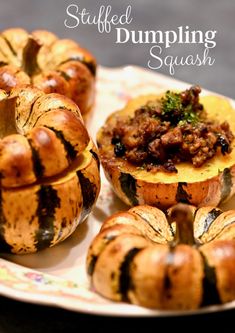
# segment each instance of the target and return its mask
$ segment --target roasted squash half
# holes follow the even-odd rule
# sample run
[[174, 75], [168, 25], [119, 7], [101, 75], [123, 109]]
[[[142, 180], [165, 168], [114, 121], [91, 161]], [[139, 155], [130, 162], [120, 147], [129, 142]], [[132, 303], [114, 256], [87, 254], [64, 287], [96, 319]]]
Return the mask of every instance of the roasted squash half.
[[0, 92], [0, 172], [1, 179], [0, 188], [0, 250], [15, 253], [23, 253], [34, 252], [41, 249], [52, 246], [68, 237], [75, 229], [88, 215], [98, 195], [100, 187], [99, 166], [99, 161], [96, 148], [90, 139], [77, 106], [73, 101], [59, 94], [46, 94], [35, 88], [17, 88], [8, 93], [2, 90]]
[[87, 271], [91, 279], [91, 286], [100, 294], [115, 301], [126, 301], [149, 308], [186, 310], [195, 309], [201, 306], [224, 303], [235, 299], [235, 211], [223, 212], [218, 208], [212, 206], [199, 208], [184, 204], [177, 204], [164, 213], [157, 208], [145, 205], [133, 207], [129, 211], [116, 213], [104, 221], [101, 230], [90, 246], [87, 257]]
[[9, 91], [14, 87], [32, 85], [48, 93], [56, 92], [65, 95], [75, 101], [84, 115], [92, 108], [94, 101], [95, 84], [96, 62], [95, 58], [86, 50], [73, 40], [65, 39], [58, 39], [56, 35], [50, 32], [43, 30], [38, 30], [34, 31], [30, 34], [22, 28], [11, 28], [1, 32], [0, 37], [0, 88]]
[[[233, 140], [231, 154], [224, 156], [221, 153], [216, 155], [201, 167], [196, 168], [190, 163], [181, 163], [177, 164], [178, 173], [171, 174], [161, 171], [154, 173], [148, 172], [144, 169], [138, 168], [123, 158], [115, 156], [113, 146], [111, 143], [112, 136], [108, 134], [110, 128], [110, 134], [117, 123], [118, 119], [125, 119], [133, 115], [136, 110], [150, 101], [161, 98], [161, 96], [151, 95], [139, 97], [130, 101], [123, 109], [110, 115], [105, 124], [99, 131], [97, 135], [97, 140], [101, 161], [106, 175], [118, 197], [128, 205], [149, 204], [165, 209], [179, 202], [192, 204], [197, 206], [214, 205], [216, 206], [229, 198], [234, 194], [235, 188], [235, 140]], [[229, 101], [224, 98], [217, 96], [203, 96], [200, 100], [207, 112], [209, 119], [229, 122], [232, 133], [235, 133], [235, 111]]]

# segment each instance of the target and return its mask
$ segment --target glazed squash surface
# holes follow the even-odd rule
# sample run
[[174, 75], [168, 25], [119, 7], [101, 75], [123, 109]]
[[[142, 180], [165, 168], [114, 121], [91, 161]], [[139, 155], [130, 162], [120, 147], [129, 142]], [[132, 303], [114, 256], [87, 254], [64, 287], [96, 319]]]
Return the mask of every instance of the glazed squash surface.
[[58, 174], [68, 167], [74, 159], [80, 155], [89, 143], [89, 136], [84, 124], [78, 108], [75, 103], [63, 96], [58, 94], [46, 94], [35, 88], [17, 88], [12, 90], [8, 97], [2, 90], [2, 101], [0, 101], [0, 113], [2, 130], [1, 132], [0, 151], [1, 157], [0, 162], [1, 186], [8, 187], [20, 186], [33, 183], [38, 179], [40, 179]]
[[85, 127], [79, 110], [76, 104], [64, 96], [57, 94], [46, 94], [35, 88], [15, 88], [9, 93], [0, 90], [0, 173], [1, 177], [0, 196], [0, 250], [15, 253], [25, 253], [34, 252], [52, 246], [68, 237], [75, 229], [89, 214], [98, 196], [100, 188], [99, 161], [96, 148], [91, 140]]
[[56, 35], [45, 30], [38, 30], [34, 31], [30, 34], [22, 28], [13, 28], [2, 31], [0, 35], [0, 88], [9, 91], [15, 87], [32, 85], [40, 89], [46, 93], [51, 93], [53, 92], [62, 94], [74, 100], [79, 107], [82, 114], [86, 114], [92, 107], [94, 102], [95, 86], [96, 60], [91, 54], [77, 43], [69, 39], [58, 39]]
[[109, 217], [103, 224], [99, 234], [95, 237], [90, 246], [87, 257], [87, 271], [91, 279], [91, 284], [95, 290], [103, 296], [116, 301], [125, 301], [150, 308], [165, 309], [179, 309], [183, 310], [195, 309], [201, 306], [228, 302], [235, 299], [235, 271], [234, 267], [235, 253], [235, 210], [224, 212], [218, 208], [213, 206], [198, 208], [183, 204], [177, 204], [164, 213], [157, 208], [145, 205], [133, 207], [129, 211], [117, 213]]
[[[118, 196], [127, 204], [134, 205], [146, 203], [147, 204], [155, 205], [161, 208], [166, 208], [180, 201], [197, 205], [216, 205], [232, 196], [234, 192], [235, 154], [235, 142], [232, 143], [232, 153], [225, 156], [220, 153], [218, 153], [201, 167], [196, 168], [190, 163], [182, 163], [177, 164], [178, 173], [168, 173], [161, 171], [153, 173], [137, 167], [122, 158], [116, 157], [111, 142], [111, 135], [104, 134], [104, 128], [112, 129], [116, 124], [119, 119], [124, 119], [133, 116], [135, 111], [141, 106], [146, 104], [147, 102], [161, 98], [162, 96], [148, 95], [146, 96], [141, 96], [129, 102], [125, 108], [112, 114], [97, 134], [97, 141], [100, 153], [101, 160], [106, 175]], [[203, 96], [200, 100], [208, 114], [208, 119], [228, 122], [233, 133], [235, 133], [235, 112], [229, 101], [221, 97], [213, 96]]]

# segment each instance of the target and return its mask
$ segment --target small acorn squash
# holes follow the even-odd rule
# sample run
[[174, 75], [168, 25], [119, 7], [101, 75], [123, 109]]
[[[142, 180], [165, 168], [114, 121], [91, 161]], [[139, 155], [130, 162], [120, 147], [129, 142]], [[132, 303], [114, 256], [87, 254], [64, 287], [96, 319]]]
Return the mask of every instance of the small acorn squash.
[[[114, 153], [114, 147], [112, 144], [112, 130], [120, 120], [124, 120], [133, 117], [135, 110], [136, 110], [150, 101], [158, 100], [163, 96], [150, 95], [138, 97], [132, 100], [121, 110], [110, 115], [105, 124], [99, 131], [97, 135], [97, 140], [101, 161], [106, 175], [118, 197], [128, 205], [149, 204], [165, 209], [179, 202], [188, 203], [198, 206], [213, 205], [217, 205], [231, 197], [235, 191], [235, 139], [232, 143], [232, 153], [225, 155], [217, 154], [202, 166], [197, 168], [191, 163], [185, 162], [180, 162], [177, 166], [178, 173], [168, 173], [161, 170], [153, 173], [146, 170], [147, 169], [137, 167], [122, 157], [117, 157]], [[208, 119], [228, 122], [231, 130], [235, 134], [235, 112], [229, 101], [224, 98], [217, 96], [205, 96], [200, 98], [200, 102], [203, 104], [208, 116]]]
[[224, 303], [235, 300], [235, 210], [224, 212], [213, 206], [198, 208], [184, 204], [177, 204], [164, 213], [157, 208], [146, 205], [133, 207], [129, 211], [116, 213], [107, 219], [103, 224], [99, 234], [95, 237], [90, 246], [87, 257], [87, 271], [91, 279], [91, 284], [94, 289], [103, 296], [116, 301], [125, 301], [151, 308], [162, 309], [193, 310], [201, 306]]
[[66, 97], [55, 93], [46, 94], [35, 88], [13, 88], [10, 93], [0, 90], [0, 250], [15, 253], [24, 253], [33, 252], [52, 246], [68, 237], [75, 229], [88, 215], [98, 195], [100, 187], [99, 162], [96, 148], [92, 142], [84, 125], [82, 117], [76, 104]]
[[90, 53], [74, 41], [67, 39], [59, 39], [53, 33], [43, 30], [38, 30], [34, 31], [30, 34], [22, 28], [11, 28], [1, 32], [0, 37], [0, 88], [9, 91], [14, 87], [32, 85], [42, 90], [46, 93], [60, 93], [72, 99], [79, 107], [83, 115], [89, 112], [94, 103], [95, 85], [96, 61]]

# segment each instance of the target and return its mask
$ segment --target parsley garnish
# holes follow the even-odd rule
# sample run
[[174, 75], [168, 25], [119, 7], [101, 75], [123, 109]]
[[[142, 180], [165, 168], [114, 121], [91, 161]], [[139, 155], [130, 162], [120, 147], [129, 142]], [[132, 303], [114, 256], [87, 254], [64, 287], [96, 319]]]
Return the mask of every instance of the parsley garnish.
[[200, 120], [198, 112], [194, 109], [192, 104], [183, 105], [182, 101], [181, 94], [172, 92], [171, 91], [167, 91], [165, 95], [161, 100], [162, 106], [162, 114], [164, 119], [169, 121], [173, 124], [181, 123], [179, 124], [190, 123], [195, 124]]

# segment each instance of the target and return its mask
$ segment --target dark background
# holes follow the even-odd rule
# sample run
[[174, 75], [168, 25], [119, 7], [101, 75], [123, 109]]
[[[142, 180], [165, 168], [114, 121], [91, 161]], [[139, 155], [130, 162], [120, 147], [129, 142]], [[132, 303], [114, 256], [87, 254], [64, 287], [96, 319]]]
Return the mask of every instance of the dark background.
[[[115, 30], [110, 34], [98, 34], [96, 26], [80, 25], [72, 30], [64, 26], [64, 21], [67, 17], [66, 10], [67, 6], [72, 3], [78, 5], [80, 9], [85, 8], [93, 15], [98, 13], [98, 8], [102, 5], [112, 4], [112, 13], [119, 14], [124, 12], [128, 4], [132, 4], [132, 23], [126, 27], [131, 30], [176, 30], [178, 26], [189, 26], [193, 30], [217, 30], [216, 40], [217, 44], [215, 48], [211, 50], [211, 55], [217, 59], [213, 66], [192, 67], [184, 66], [176, 69], [175, 77], [186, 81], [200, 84], [206, 88], [234, 98], [235, 94], [234, 90], [235, 48], [235, 0], [229, 0], [115, 0], [0, 0], [0, 29], [2, 30], [8, 27], [19, 26], [31, 30], [41, 28], [51, 30], [61, 37], [72, 38], [78, 41], [93, 52], [97, 58], [99, 63], [105, 66], [122, 66], [128, 64], [133, 64], [146, 67], [149, 57], [149, 45], [115, 44], [116, 36]], [[167, 54], [181, 56], [191, 54], [202, 53], [204, 46], [191, 47], [187, 45], [178, 44], [168, 49]], [[169, 70], [165, 66], [160, 71], [169, 75]]]
[[[66, 18], [66, 6], [72, 3], [79, 5], [80, 9], [85, 8], [95, 15], [101, 5], [111, 4], [113, 13], [122, 14], [128, 4], [132, 4], [132, 11], [133, 21], [128, 28], [134, 30], [175, 30], [179, 26], [189, 25], [192, 30], [218, 30], [216, 38], [217, 46], [211, 50], [211, 55], [217, 59], [213, 67], [180, 67], [176, 69], [175, 77], [189, 82], [198, 83], [207, 88], [234, 98], [235, 94], [234, 88], [235, 48], [235, 0], [135, 0], [131, 1], [117, 0], [108, 1], [86, 0], [0, 0], [0, 30], [15, 26], [23, 27], [29, 30], [41, 28], [50, 30], [62, 37], [75, 39], [94, 53], [99, 63], [105, 66], [122, 66], [128, 64], [133, 64], [146, 67], [149, 56], [149, 46], [145, 45], [115, 44], [115, 32], [108, 34], [99, 34], [95, 26], [84, 25], [74, 29], [68, 29], [63, 25]], [[210, 315], [165, 319], [167, 318], [130, 319], [110, 318], [82, 315], [60, 309], [27, 304], [6, 299], [2, 297], [0, 301], [0, 332], [78, 332], [94, 326], [99, 331], [110, 330], [131, 325], [132, 329], [140, 327], [141, 322], [146, 329], [153, 327], [157, 330], [160, 324], [168, 328], [170, 324], [176, 327], [189, 329], [193, 326], [203, 329], [204, 322], [211, 324], [224, 323], [224, 327], [229, 326], [228, 321], [233, 319], [235, 312], [231, 311]], [[192, 48], [188, 46], [176, 45], [168, 50], [168, 54], [180, 56], [195, 52], [201, 53], [203, 45]], [[163, 68], [159, 71], [169, 75], [167, 68]]]

